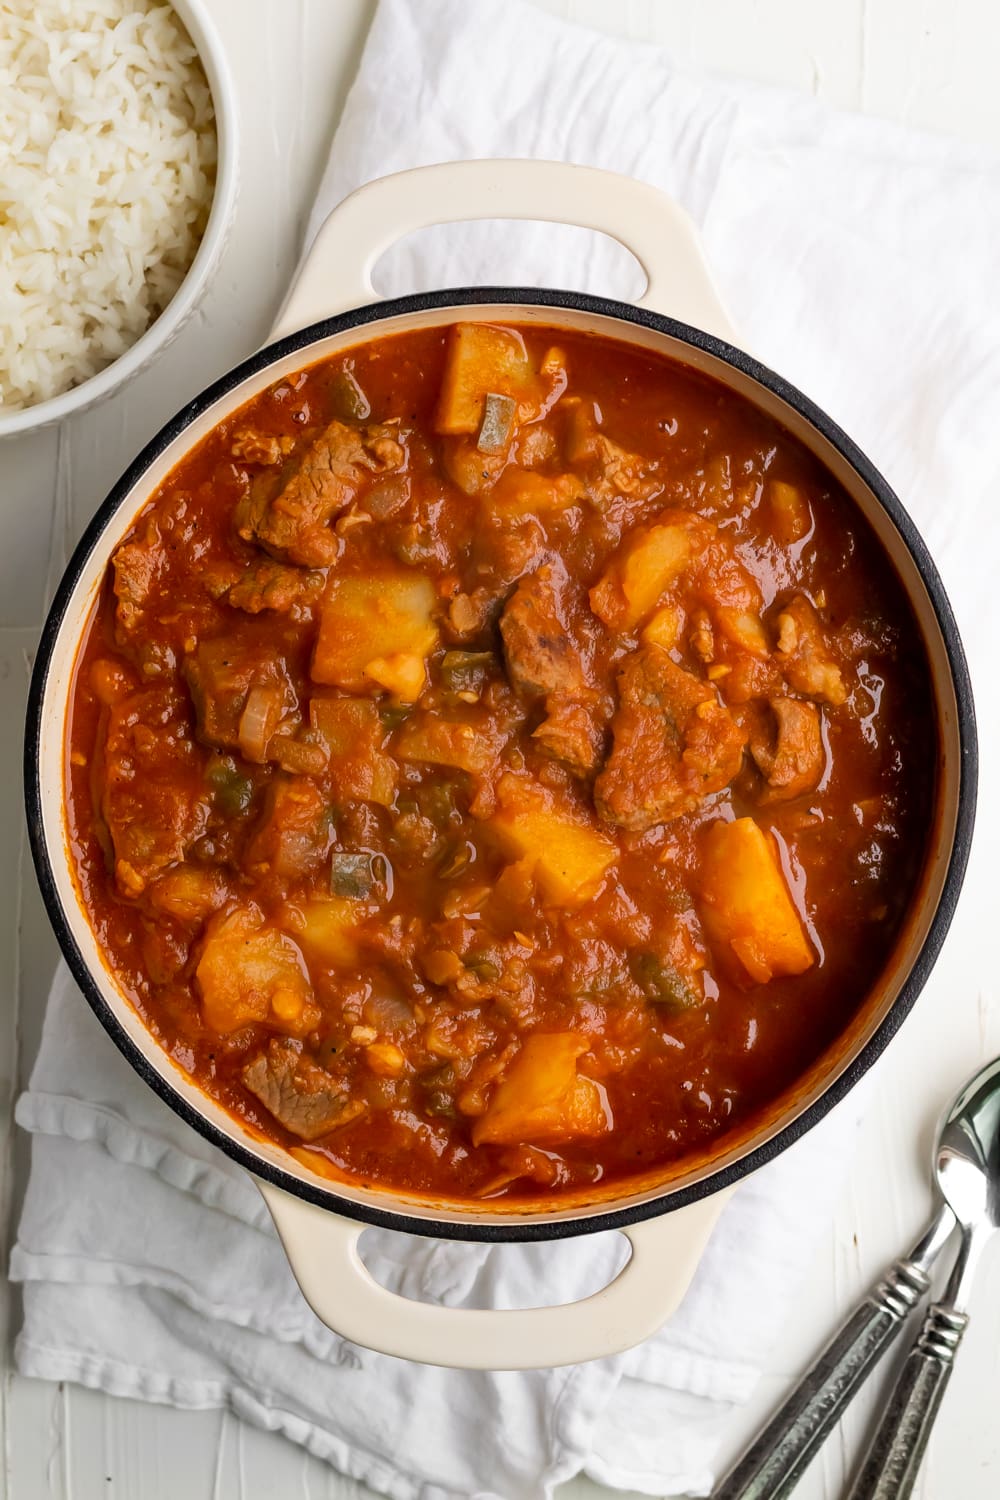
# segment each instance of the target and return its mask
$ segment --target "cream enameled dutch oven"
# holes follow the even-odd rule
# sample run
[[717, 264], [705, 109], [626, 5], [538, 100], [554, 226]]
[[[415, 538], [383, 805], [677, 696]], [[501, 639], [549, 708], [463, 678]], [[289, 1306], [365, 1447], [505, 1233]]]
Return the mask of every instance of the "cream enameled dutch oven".
[[[583, 1361], [628, 1348], [654, 1331], [677, 1306], [720, 1209], [735, 1183], [801, 1137], [852, 1087], [890, 1040], [925, 982], [949, 925], [964, 874], [974, 814], [977, 755], [973, 703], [959, 635], [936, 569], [911, 520], [882, 477], [836, 425], [793, 387], [741, 351], [714, 289], [694, 231], [683, 212], [655, 189], [608, 173], [546, 162], [494, 161], [433, 166], [381, 179], [352, 194], [326, 221], [278, 319], [273, 342], [188, 404], [141, 453], [95, 516], [67, 569], [44, 629], [32, 685], [26, 743], [26, 796], [33, 853], [47, 907], [67, 961], [102, 1024], [137, 1071], [184, 1120], [256, 1176], [303, 1292], [319, 1316], [338, 1333], [364, 1346], [410, 1359], [469, 1368], [527, 1368]], [[333, 1184], [257, 1137], [202, 1093], [152, 1039], [111, 973], [77, 898], [68, 850], [63, 784], [67, 715], [77, 647], [112, 553], [149, 497], [181, 457], [222, 419], [276, 380], [370, 337], [452, 322], [457, 317], [582, 328], [663, 353], [722, 382], [782, 424], [832, 471], [876, 531], [906, 587], [931, 663], [939, 726], [927, 743], [938, 762], [938, 795], [922, 880], [890, 965], [841, 1038], [752, 1131], [718, 1142], [709, 1154], [615, 1196], [522, 1211], [428, 1199], [363, 1184]], [[395, 239], [430, 224], [500, 217], [567, 223], [603, 231], [630, 249], [647, 273], [647, 292], [636, 306], [569, 292], [523, 289], [460, 289], [378, 303], [370, 281], [371, 267]], [[620, 1229], [631, 1243], [632, 1254], [615, 1281], [576, 1304], [499, 1312], [448, 1309], [405, 1300], [372, 1281], [358, 1254], [358, 1237], [371, 1224], [434, 1236], [493, 1242], [559, 1238], [605, 1229]]]

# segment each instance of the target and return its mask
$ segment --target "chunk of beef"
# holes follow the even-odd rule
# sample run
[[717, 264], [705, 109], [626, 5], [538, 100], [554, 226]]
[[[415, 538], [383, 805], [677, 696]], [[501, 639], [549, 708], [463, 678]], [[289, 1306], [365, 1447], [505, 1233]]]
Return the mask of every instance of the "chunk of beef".
[[116, 883], [124, 895], [139, 896], [154, 877], [183, 860], [188, 849], [206, 830], [211, 805], [201, 774], [201, 756], [189, 734], [185, 702], [170, 688], [153, 688], [132, 694], [110, 707], [104, 753], [105, 767], [102, 809], [114, 850]]
[[588, 679], [583, 650], [569, 628], [574, 591], [563, 564], [556, 559], [522, 580], [506, 605], [500, 622], [508, 673], [515, 690], [528, 701], [543, 699], [547, 716], [534, 733], [540, 747], [579, 774], [586, 774], [598, 764], [602, 740], [602, 727], [597, 716], [599, 700]]
[[564, 565], [556, 560], [522, 579], [506, 606], [500, 621], [508, 672], [512, 685], [526, 697], [539, 697], [554, 694], [572, 698], [586, 688], [586, 679], [579, 649], [570, 637], [566, 606], [570, 586]]
[[773, 697], [769, 701], [775, 724], [775, 734], [757, 733], [751, 736], [750, 748], [753, 758], [766, 780], [767, 787], [761, 799], [764, 803], [789, 800], [815, 789], [823, 773], [825, 758], [819, 710], [814, 704], [787, 697]]
[[343, 1084], [311, 1060], [302, 1056], [295, 1044], [275, 1038], [268, 1048], [243, 1068], [242, 1077], [244, 1085], [289, 1132], [309, 1142], [349, 1123], [365, 1112], [365, 1103], [351, 1099]]
[[200, 641], [194, 653], [184, 662], [184, 671], [196, 709], [199, 738], [219, 749], [238, 749], [257, 764], [264, 760], [268, 743], [275, 730], [297, 710], [297, 698], [283, 659], [263, 655], [259, 644], [226, 637]]
[[514, 520], [494, 514], [478, 521], [471, 549], [472, 570], [468, 591], [456, 593], [449, 606], [448, 623], [452, 637], [459, 640], [468, 640], [479, 636], [497, 621], [504, 597], [514, 583], [542, 560], [546, 549], [545, 535], [536, 518], [529, 516]]
[[602, 818], [632, 831], [642, 831], [696, 808], [702, 798], [725, 787], [740, 769], [746, 734], [718, 698], [713, 688], [674, 664], [666, 650], [650, 644], [628, 656], [618, 677], [619, 705], [612, 724], [614, 749], [595, 786], [595, 805]]
[[649, 472], [650, 461], [630, 452], [603, 434], [595, 433], [591, 450], [597, 473], [588, 485], [592, 496], [602, 501], [620, 493], [643, 501], [652, 498], [661, 488], [659, 480]]
[[122, 544], [113, 555], [114, 582], [113, 587], [117, 600], [116, 621], [126, 635], [130, 634], [141, 621], [145, 607], [163, 572], [165, 555], [158, 532], [152, 526], [143, 538]]
[[789, 685], [804, 696], [839, 706], [846, 701], [848, 694], [841, 669], [832, 653], [816, 610], [805, 596], [797, 595], [784, 607], [777, 620], [779, 634], [776, 659]]
[[235, 507], [236, 530], [243, 539], [260, 545], [275, 556], [310, 568], [330, 565], [337, 557], [338, 541], [328, 522], [354, 500], [367, 476], [399, 470], [405, 466], [406, 451], [395, 426], [370, 426], [361, 430], [335, 421], [279, 469], [260, 474], [253, 480], [248, 495]]
[[548, 698], [549, 709], [546, 716], [534, 731], [532, 737], [546, 754], [562, 762], [574, 773], [581, 776], [589, 775], [598, 765], [602, 756], [605, 733], [597, 704], [586, 705], [557, 698]]
[[644, 502], [660, 492], [662, 484], [655, 472], [655, 462], [631, 452], [610, 438], [600, 430], [593, 402], [578, 405], [572, 415], [567, 445], [567, 457], [574, 466], [583, 467], [588, 491], [592, 500], [601, 507], [608, 506], [617, 495]]
[[472, 558], [475, 570], [484, 579], [484, 586], [494, 598], [504, 595], [511, 585], [526, 574], [544, 558], [546, 545], [544, 533], [536, 518], [528, 517], [513, 524], [508, 520], [491, 519], [484, 525], [478, 527], [472, 545]]
[[256, 431], [251, 428], [240, 428], [234, 432], [230, 450], [232, 458], [250, 463], [269, 466], [279, 464], [294, 448], [294, 438], [287, 435], [280, 436]]
[[227, 594], [229, 604], [253, 615], [266, 610], [287, 614], [294, 609], [311, 605], [318, 600], [324, 586], [324, 575], [317, 571], [307, 571], [266, 559], [262, 559], [252, 564]]

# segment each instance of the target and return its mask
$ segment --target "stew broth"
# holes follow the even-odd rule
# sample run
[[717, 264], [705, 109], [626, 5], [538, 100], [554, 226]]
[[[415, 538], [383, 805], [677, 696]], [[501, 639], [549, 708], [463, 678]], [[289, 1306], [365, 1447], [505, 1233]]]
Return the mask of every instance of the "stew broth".
[[202, 1088], [250, 1126], [321, 1172], [460, 1199], [522, 1200], [614, 1182], [673, 1163], [749, 1121], [791, 1086], [841, 1033], [886, 964], [919, 876], [934, 797], [938, 742], [927, 660], [901, 585], [867, 525], [829, 474], [795, 439], [750, 404], [688, 368], [605, 338], [554, 328], [463, 324], [376, 339], [279, 382], [222, 423], [175, 467], [117, 550], [77, 663], [67, 767], [68, 817], [84, 907], [123, 987], [159, 1042]]

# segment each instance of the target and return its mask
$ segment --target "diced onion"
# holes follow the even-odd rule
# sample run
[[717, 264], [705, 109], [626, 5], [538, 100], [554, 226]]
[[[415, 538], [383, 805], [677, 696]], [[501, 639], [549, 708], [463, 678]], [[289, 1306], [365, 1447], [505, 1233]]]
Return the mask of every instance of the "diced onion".
[[365, 1001], [363, 1009], [364, 1019], [380, 1034], [389, 1035], [405, 1029], [413, 1023], [414, 1017], [412, 1006], [403, 998], [391, 995], [375, 994]]
[[337, 851], [332, 855], [330, 887], [332, 895], [345, 899], [365, 900], [371, 897], [376, 885], [376, 878], [372, 856], [369, 852]]
[[482, 421], [477, 441], [477, 447], [480, 452], [488, 454], [500, 453], [505, 450], [510, 439], [516, 410], [516, 402], [511, 397], [491, 392], [486, 395]]
[[239, 724], [238, 734], [239, 748], [247, 760], [261, 764], [265, 759], [268, 743], [281, 715], [282, 701], [280, 691], [273, 686], [255, 686], [249, 692]]

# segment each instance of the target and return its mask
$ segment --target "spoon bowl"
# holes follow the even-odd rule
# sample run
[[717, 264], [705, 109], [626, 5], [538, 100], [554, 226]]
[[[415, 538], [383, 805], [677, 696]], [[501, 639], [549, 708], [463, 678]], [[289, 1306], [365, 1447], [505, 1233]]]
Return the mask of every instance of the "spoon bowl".
[[942, 1193], [961, 1225], [993, 1229], [1000, 1227], [1000, 1059], [996, 1059], [980, 1071], [959, 1093], [944, 1119], [939, 1134], [935, 1170]]

